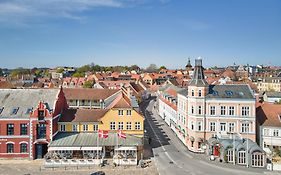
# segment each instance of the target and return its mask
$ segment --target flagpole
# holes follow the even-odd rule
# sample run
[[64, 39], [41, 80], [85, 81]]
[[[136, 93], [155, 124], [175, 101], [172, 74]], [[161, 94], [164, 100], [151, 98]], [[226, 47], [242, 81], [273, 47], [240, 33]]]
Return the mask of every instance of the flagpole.
[[99, 132], [98, 130], [97, 137], [97, 159], [99, 159]]

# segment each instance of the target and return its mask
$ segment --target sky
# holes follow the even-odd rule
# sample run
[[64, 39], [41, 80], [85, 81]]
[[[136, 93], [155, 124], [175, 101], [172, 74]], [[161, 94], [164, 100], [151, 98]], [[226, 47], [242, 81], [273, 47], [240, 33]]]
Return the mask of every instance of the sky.
[[159, 66], [164, 65], [169, 68], [184, 68], [190, 56], [193, 65], [195, 58], [202, 57], [204, 67], [246, 64], [281, 65], [281, 0], [275, 0], [46, 0], [0, 0], [0, 67], [7, 68], [25, 67], [30, 68], [35, 67], [78, 66], [93, 63], [106, 66], [111, 65], [129, 65], [136, 64], [143, 68], [153, 63]]

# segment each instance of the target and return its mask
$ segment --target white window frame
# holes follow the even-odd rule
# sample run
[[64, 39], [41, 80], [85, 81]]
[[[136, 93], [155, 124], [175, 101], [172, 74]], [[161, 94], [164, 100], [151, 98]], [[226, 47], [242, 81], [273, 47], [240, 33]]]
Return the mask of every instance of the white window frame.
[[250, 124], [248, 123], [241, 123], [241, 133], [249, 133], [250, 131]]
[[132, 130], [132, 122], [126, 122], [126, 130]]
[[250, 107], [248, 106], [242, 106], [241, 109], [241, 115], [244, 116], [249, 116], [250, 112]]
[[[226, 130], [226, 123], [225, 122], [221, 122], [220, 125], [220, 131], [225, 132]], [[223, 131], [222, 129], [222, 125], [224, 129]]]
[[66, 125], [64, 124], [60, 124], [60, 131], [65, 132], [66, 130]]
[[132, 110], [127, 110], [126, 112], [127, 116], [132, 116]]
[[220, 115], [225, 116], [226, 114], [226, 106], [220, 106]]
[[210, 115], [213, 115], [211, 116], [216, 115], [216, 106], [210, 106]]
[[238, 164], [245, 165], [246, 163], [246, 151], [245, 150], [243, 151], [239, 151], [238, 154]]
[[228, 125], [228, 131], [232, 133], [236, 132], [235, 131], [235, 123], [233, 122], [229, 122]]
[[118, 111], [118, 115], [121, 116], [123, 116], [124, 112], [123, 110], [119, 109]]
[[77, 132], [78, 130], [78, 125], [77, 124], [73, 124], [72, 127], [72, 131]]
[[141, 130], [141, 123], [139, 122], [135, 122], [135, 130]]
[[116, 123], [114, 122], [110, 122], [110, 130], [116, 130]]
[[233, 106], [229, 106], [229, 111], [228, 109], [229, 114], [227, 115], [234, 116], [235, 114], [235, 107]]
[[83, 129], [84, 133], [86, 131], [88, 131], [89, 127], [88, 128], [88, 124], [83, 124]]
[[118, 130], [123, 130], [124, 128], [124, 122], [118, 122]]
[[216, 130], [216, 122], [211, 122], [209, 123], [210, 125], [210, 130], [211, 132], [215, 132]]

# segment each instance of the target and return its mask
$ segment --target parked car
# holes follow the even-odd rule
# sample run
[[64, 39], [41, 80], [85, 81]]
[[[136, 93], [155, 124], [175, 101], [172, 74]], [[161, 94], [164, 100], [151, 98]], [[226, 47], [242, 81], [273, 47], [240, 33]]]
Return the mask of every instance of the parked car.
[[105, 175], [105, 172], [101, 171], [98, 171], [91, 174], [92, 175]]

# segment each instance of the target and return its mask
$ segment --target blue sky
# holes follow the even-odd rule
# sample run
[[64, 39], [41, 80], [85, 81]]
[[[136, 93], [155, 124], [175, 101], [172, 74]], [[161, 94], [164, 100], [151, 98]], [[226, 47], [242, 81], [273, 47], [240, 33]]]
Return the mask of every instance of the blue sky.
[[44, 67], [67, 66], [79, 66], [91, 63], [102, 65], [130, 65], [135, 64], [145, 67], [152, 63], [159, 65], [164, 65], [170, 68], [183, 68], [189, 56], [193, 60], [199, 56], [203, 57], [203, 65], [208, 66], [223, 66], [233, 64], [252, 64], [281, 65], [281, 0], [275, 0], [47, 0], [0, 0], [0, 55], [1, 67], [13, 68], [18, 67]]

